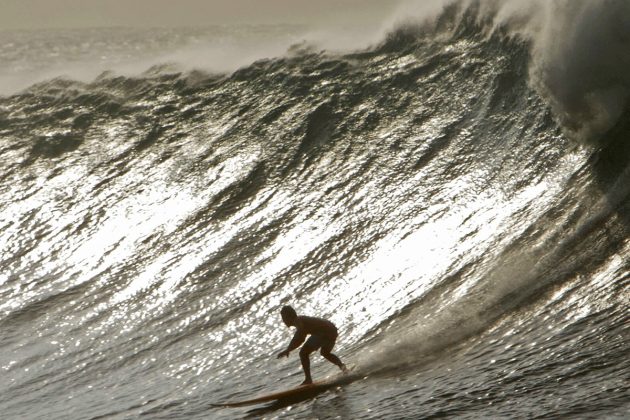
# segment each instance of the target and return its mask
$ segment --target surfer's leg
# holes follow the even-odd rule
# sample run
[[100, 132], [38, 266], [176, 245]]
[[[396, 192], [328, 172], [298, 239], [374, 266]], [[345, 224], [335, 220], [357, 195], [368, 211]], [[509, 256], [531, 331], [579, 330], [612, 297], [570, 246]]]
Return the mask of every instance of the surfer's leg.
[[342, 362], [336, 355], [331, 352], [335, 344], [335, 339], [330, 340], [326, 340], [322, 345], [320, 353], [323, 357], [332, 363], [338, 366], [342, 371], [346, 372], [346, 367]]
[[302, 347], [299, 353], [301, 362], [304, 372], [305, 376], [305, 380], [302, 384], [304, 385], [312, 383], [312, 380], [310, 370], [310, 354], [320, 348], [321, 344], [319, 339], [315, 336], [311, 336], [305, 343]]

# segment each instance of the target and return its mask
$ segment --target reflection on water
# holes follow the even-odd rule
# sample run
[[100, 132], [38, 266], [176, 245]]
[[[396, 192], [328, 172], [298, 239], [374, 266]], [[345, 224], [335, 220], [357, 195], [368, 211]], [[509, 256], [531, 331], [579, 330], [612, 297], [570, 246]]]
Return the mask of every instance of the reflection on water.
[[[527, 47], [509, 39], [478, 39], [467, 32], [409, 48], [401, 46], [344, 56], [305, 51], [279, 60], [263, 60], [224, 77], [156, 70], [139, 78], [105, 75], [90, 84], [56, 80], [0, 101], [0, 209], [0, 370], [0, 411], [13, 418], [102, 417], [230, 418], [244, 416], [376, 418], [483, 415], [501, 417], [573, 415], [572, 408], [584, 399], [595, 410], [614, 415], [624, 402], [625, 315], [628, 299], [627, 226], [610, 203], [611, 191], [621, 207], [628, 189], [596, 180], [588, 170], [589, 150], [577, 150], [563, 137], [519, 67]], [[209, 403], [246, 397], [292, 386], [302, 381], [298, 357], [276, 361], [275, 355], [292, 335], [280, 322], [279, 308], [289, 302], [303, 314], [329, 317], [341, 330], [336, 350], [353, 363], [360, 380], [308, 400], [254, 412], [211, 409]], [[335, 373], [314, 353], [313, 372], [318, 379]], [[510, 91], [500, 88], [511, 74]]]

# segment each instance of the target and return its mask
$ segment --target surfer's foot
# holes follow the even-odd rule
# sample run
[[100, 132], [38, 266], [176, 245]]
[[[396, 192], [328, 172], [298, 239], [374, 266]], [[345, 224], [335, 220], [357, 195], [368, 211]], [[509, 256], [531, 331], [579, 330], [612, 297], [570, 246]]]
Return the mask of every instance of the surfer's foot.
[[311, 385], [313, 383], [311, 379], [307, 379], [301, 383], [301, 386], [307, 385]]
[[344, 374], [348, 374], [349, 373], [349, 369], [347, 368], [345, 364], [342, 364], [340, 367], [340, 368]]

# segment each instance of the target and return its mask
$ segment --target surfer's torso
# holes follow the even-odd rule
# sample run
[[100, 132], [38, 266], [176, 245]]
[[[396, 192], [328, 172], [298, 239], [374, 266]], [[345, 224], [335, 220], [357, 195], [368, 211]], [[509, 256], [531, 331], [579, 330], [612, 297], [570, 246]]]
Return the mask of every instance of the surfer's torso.
[[327, 320], [310, 316], [298, 316], [295, 321], [294, 325], [297, 329], [289, 345], [289, 349], [294, 349], [300, 346], [305, 340], [307, 335], [321, 339], [325, 341], [334, 343], [337, 338], [337, 327], [331, 322]]
[[300, 336], [311, 335], [317, 336], [330, 339], [333, 339], [337, 337], [338, 333], [336, 326], [331, 322], [321, 318], [305, 316], [298, 316], [297, 319], [296, 325], [297, 330], [295, 334]]

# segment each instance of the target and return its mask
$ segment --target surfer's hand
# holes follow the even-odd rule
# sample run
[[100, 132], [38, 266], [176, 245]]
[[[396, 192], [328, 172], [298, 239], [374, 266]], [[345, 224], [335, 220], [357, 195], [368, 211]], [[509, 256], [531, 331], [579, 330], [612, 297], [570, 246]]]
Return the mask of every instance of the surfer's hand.
[[280, 359], [282, 357], [287, 357], [289, 356], [289, 352], [286, 350], [283, 351], [279, 353], [278, 352], [277, 358]]

